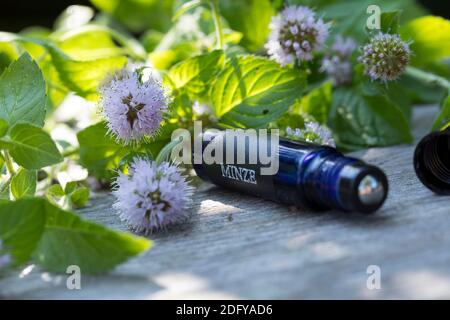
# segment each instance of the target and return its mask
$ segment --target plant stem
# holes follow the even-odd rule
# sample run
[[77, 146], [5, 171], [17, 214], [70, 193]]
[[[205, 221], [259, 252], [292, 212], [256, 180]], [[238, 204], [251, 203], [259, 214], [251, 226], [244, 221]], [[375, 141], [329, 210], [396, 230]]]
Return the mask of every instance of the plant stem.
[[169, 159], [173, 148], [183, 141], [181, 136], [179, 139], [171, 141], [171, 142], [164, 146], [162, 150], [159, 153], [155, 160], [155, 161], [158, 165], [160, 164], [167, 159]]
[[73, 155], [78, 153], [81, 150], [78, 148], [70, 148], [66, 150], [62, 153], [62, 155], [64, 158], [69, 157]]
[[15, 174], [15, 170], [14, 167], [13, 162], [8, 151], [6, 150], [4, 150], [4, 156], [5, 162], [7, 169], [11, 176]]
[[223, 50], [223, 37], [222, 24], [220, 14], [219, 4], [219, 0], [209, 0], [213, 16], [216, 31], [217, 43], [217, 48], [221, 50], [222, 48]]
[[408, 66], [405, 73], [411, 77], [420, 81], [423, 83], [444, 88], [445, 89], [450, 91], [450, 81], [444, 78], [428, 72], [412, 67]]

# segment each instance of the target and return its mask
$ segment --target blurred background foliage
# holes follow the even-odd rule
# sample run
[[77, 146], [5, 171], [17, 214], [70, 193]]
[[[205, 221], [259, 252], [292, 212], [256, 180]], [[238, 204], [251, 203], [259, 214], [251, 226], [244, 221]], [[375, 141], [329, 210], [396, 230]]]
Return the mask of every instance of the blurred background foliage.
[[[185, 12], [177, 18], [173, 16], [189, 0], [66, 0], [52, 1], [2, 0], [2, 9], [0, 15], [0, 30], [14, 32], [40, 39], [51, 39], [63, 53], [76, 60], [110, 59], [126, 55], [137, 61], [148, 62], [160, 70], [167, 70], [175, 64], [190, 57], [210, 51], [215, 48], [215, 32], [214, 21], [209, 6], [200, 6]], [[427, 41], [431, 37], [440, 37], [446, 31], [437, 25], [437, 20], [417, 22], [408, 26], [407, 21], [430, 13], [444, 17], [450, 18], [450, 2], [438, 0], [431, 1], [399, 0], [219, 0], [224, 30], [224, 40], [228, 56], [240, 53], [266, 54], [263, 47], [268, 35], [270, 18], [282, 7], [289, 4], [307, 5], [317, 10], [319, 15], [333, 22], [332, 33], [351, 36], [361, 44], [368, 38], [364, 23], [368, 16], [366, 9], [369, 5], [378, 4], [384, 12], [401, 10], [401, 25], [405, 26], [400, 32], [406, 40], [413, 39], [412, 48], [417, 54], [413, 59], [413, 64], [445, 76], [450, 76], [450, 66], [448, 61], [436, 63], [441, 57], [446, 57], [450, 45], [445, 43], [446, 38]], [[83, 97], [95, 98], [91, 90], [98, 84], [93, 82], [80, 85], [77, 81], [83, 78], [83, 74], [77, 74], [58, 52], [51, 52], [52, 60], [41, 46], [25, 42], [24, 47], [39, 63], [49, 83], [50, 106], [59, 104], [70, 89]], [[408, 95], [413, 101], [424, 102], [435, 101], [437, 93], [430, 89], [416, 88], [417, 84], [412, 80], [406, 85], [412, 90]], [[0, 42], [0, 71], [18, 56], [17, 48], [7, 42]], [[55, 68], [59, 71], [71, 71], [70, 79], [59, 79]], [[411, 101], [403, 101], [404, 106]], [[408, 82], [406, 77], [401, 81]], [[399, 94], [398, 99], [405, 95]]]

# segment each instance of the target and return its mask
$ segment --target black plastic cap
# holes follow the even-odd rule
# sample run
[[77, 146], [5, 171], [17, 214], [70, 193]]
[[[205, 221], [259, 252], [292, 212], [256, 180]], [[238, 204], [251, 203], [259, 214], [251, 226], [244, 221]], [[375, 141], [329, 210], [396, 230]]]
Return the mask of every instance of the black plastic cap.
[[443, 195], [450, 195], [450, 127], [445, 130], [438, 132], [432, 132], [423, 138], [416, 147], [414, 155], [414, 166], [417, 176], [424, 185], [435, 193]]

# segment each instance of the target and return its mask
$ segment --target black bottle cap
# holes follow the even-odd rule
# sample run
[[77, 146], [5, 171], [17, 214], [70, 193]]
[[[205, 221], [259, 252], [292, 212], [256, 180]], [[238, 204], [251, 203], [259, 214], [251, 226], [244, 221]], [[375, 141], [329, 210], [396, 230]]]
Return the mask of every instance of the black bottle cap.
[[422, 183], [428, 188], [438, 194], [450, 195], [450, 127], [445, 130], [438, 132], [432, 132], [423, 138], [416, 147], [414, 155], [414, 166], [416, 174]]
[[386, 176], [382, 170], [374, 166], [365, 163], [361, 161], [357, 161], [343, 167], [342, 171], [340, 172], [339, 189], [339, 194], [342, 206], [348, 211], [364, 213], [372, 213], [379, 209], [383, 204], [387, 197], [389, 185]]

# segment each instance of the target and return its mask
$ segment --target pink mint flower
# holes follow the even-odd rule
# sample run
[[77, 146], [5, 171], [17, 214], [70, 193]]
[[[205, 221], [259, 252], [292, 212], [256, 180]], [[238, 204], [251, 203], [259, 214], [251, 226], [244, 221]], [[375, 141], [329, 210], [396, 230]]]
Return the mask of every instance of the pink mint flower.
[[270, 25], [271, 32], [269, 36], [269, 40], [265, 46], [271, 58], [275, 60], [282, 65], [292, 64], [297, 59], [300, 61], [308, 61], [313, 59], [313, 53], [322, 49], [329, 33], [329, 24], [320, 19], [316, 19], [315, 12], [307, 7], [294, 5], [286, 7], [280, 14], [272, 18]]
[[323, 145], [327, 145], [332, 147], [336, 146], [333, 138], [332, 133], [329, 128], [320, 124], [316, 122], [305, 122], [305, 128], [301, 129], [297, 128], [293, 129], [289, 127], [286, 128], [286, 133], [287, 137], [293, 140], [297, 140], [309, 142], [318, 144]]
[[164, 91], [160, 83], [152, 77], [145, 81], [141, 81], [140, 73], [124, 69], [103, 85], [100, 89], [101, 99], [100, 101], [109, 130], [118, 140], [128, 144], [129, 143], [138, 141], [145, 136], [152, 136], [156, 134], [163, 119], [163, 113], [168, 109], [168, 102]]
[[364, 66], [364, 73], [373, 80], [378, 80], [385, 82], [396, 80], [402, 75], [410, 61], [411, 52], [409, 46], [409, 44], [401, 40], [397, 34], [392, 35], [380, 33], [372, 38], [369, 44], [365, 45], [362, 50], [362, 54], [359, 58], [359, 60]]
[[320, 71], [325, 72], [335, 85], [338, 86], [350, 83], [352, 80], [352, 65], [350, 59], [352, 55], [356, 48], [356, 42], [351, 38], [346, 38], [339, 35], [336, 38], [334, 43], [332, 44], [330, 52], [326, 55], [322, 61]]
[[131, 227], [134, 231], [148, 233], [154, 230], [164, 228], [172, 224], [183, 221], [189, 216], [189, 212], [187, 208], [194, 189], [190, 187], [185, 177], [177, 166], [164, 162], [159, 165], [152, 161], [139, 158], [135, 158], [129, 166], [128, 174], [120, 173], [115, 182], [115, 186], [113, 193], [117, 199], [113, 206], [118, 211], [119, 217]]

